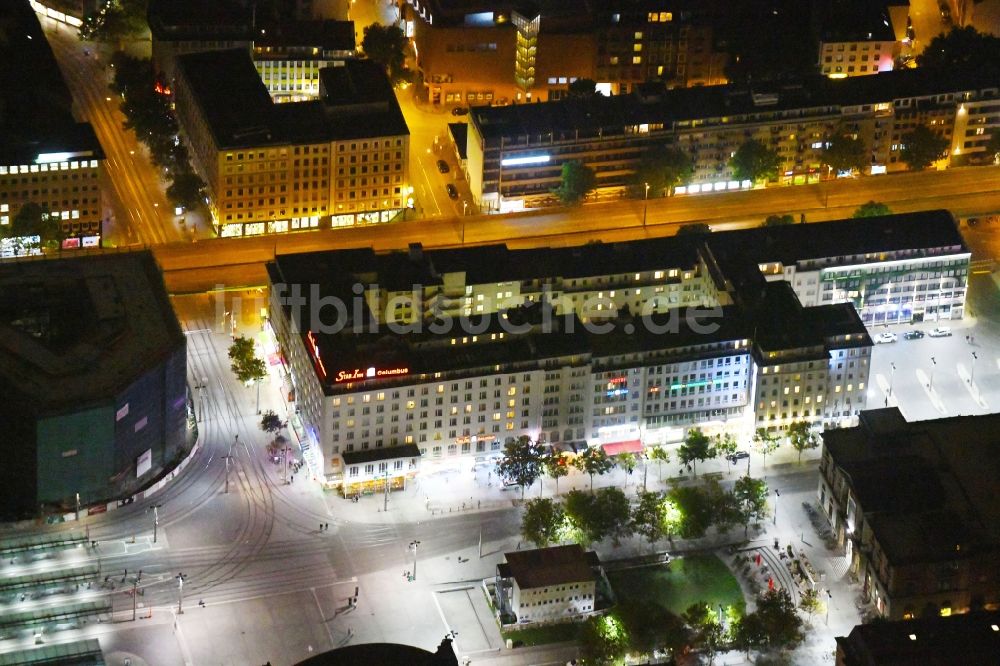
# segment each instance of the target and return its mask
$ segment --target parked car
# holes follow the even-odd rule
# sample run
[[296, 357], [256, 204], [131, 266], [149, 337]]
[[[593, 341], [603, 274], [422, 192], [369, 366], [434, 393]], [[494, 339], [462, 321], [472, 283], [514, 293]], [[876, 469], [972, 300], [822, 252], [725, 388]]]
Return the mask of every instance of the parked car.
[[726, 456], [726, 458], [730, 463], [735, 464], [740, 460], [749, 458], [750, 454], [744, 451], [738, 451]]
[[925, 333], [922, 331], [914, 329], [904, 333], [903, 337], [908, 340], [921, 339], [925, 337]]
[[875, 336], [874, 341], [877, 344], [893, 343], [897, 341], [897, 335], [894, 333], [886, 331], [878, 334]]
[[951, 327], [944, 326], [934, 328], [927, 334], [931, 337], [948, 337], [952, 335]]
[[440, 173], [448, 173], [450, 170], [449, 166], [445, 160], [442, 159], [437, 161], [437, 167]]
[[448, 195], [451, 199], [457, 199], [459, 195], [458, 191], [455, 185], [448, 183], [446, 188]]
[[451, 110], [451, 114], [455, 116], [463, 116], [469, 114], [469, 109], [464, 107], [456, 107]]

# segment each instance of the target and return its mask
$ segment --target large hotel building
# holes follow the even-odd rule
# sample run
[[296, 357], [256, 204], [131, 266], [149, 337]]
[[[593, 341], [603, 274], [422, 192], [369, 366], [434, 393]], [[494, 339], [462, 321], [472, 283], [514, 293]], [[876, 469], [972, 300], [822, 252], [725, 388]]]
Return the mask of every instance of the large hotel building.
[[552, 202], [552, 190], [559, 185], [563, 163], [578, 160], [595, 170], [598, 196], [618, 196], [635, 185], [637, 167], [649, 149], [672, 144], [691, 157], [695, 171], [689, 181], [676, 188], [677, 193], [713, 192], [753, 187], [753, 182], [735, 180], [729, 160], [742, 144], [753, 138], [776, 151], [781, 159], [779, 183], [802, 184], [833, 176], [824, 163], [823, 152], [832, 136], [843, 133], [861, 140], [866, 148], [864, 173], [874, 175], [907, 168], [901, 157], [908, 133], [922, 124], [949, 141], [948, 155], [940, 164], [975, 164], [993, 159], [983, 147], [1000, 128], [1000, 85], [995, 77], [955, 71], [944, 76], [928, 70], [910, 69], [836, 80], [819, 76], [794, 84], [758, 84], [751, 88], [730, 85], [666, 90], [662, 84], [643, 85], [630, 95], [471, 110], [467, 139], [467, 171], [473, 198], [483, 211], [507, 211]]
[[[9, 2], [7, 38], [0, 40], [0, 59], [5, 63], [0, 72], [0, 230], [12, 224], [24, 204], [37, 204], [43, 212], [55, 218], [62, 230], [62, 248], [93, 247], [101, 244], [103, 218], [102, 175], [104, 154], [90, 123], [77, 123], [72, 114], [73, 102], [36, 15], [28, 2]], [[5, 256], [18, 251], [14, 245], [5, 242], [0, 245], [0, 255]]]
[[268, 268], [271, 285], [270, 321], [282, 353], [313, 464], [333, 483], [344, 481], [343, 455], [358, 451], [415, 445], [426, 462], [492, 454], [509, 438], [526, 435], [569, 449], [598, 444], [615, 453], [653, 443], [680, 441], [689, 426], [746, 433], [759, 426], [777, 431], [800, 419], [822, 426], [851, 423], [866, 403], [871, 345], [865, 324], [962, 317], [969, 255], [948, 212], [937, 212], [579, 247], [512, 251], [503, 246], [378, 254], [366, 249], [279, 256]]

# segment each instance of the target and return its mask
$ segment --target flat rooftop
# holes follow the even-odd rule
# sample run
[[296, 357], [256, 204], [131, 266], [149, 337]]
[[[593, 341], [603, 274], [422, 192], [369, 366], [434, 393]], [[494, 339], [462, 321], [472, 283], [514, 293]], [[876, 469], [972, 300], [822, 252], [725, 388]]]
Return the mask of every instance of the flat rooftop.
[[937, 561], [964, 557], [971, 553], [1000, 547], [1000, 505], [996, 493], [996, 479], [1000, 477], [1000, 442], [994, 434], [1000, 430], [1000, 414], [953, 417], [907, 423], [896, 408], [862, 411], [859, 425], [851, 428], [831, 430], [823, 432], [824, 446], [834, 464], [844, 472], [855, 493], [861, 509], [869, 517], [876, 538], [894, 562]]
[[968, 70], [942, 72], [919, 68], [896, 70], [875, 75], [851, 77], [836, 80], [821, 76], [806, 78], [796, 82], [756, 82], [752, 88], [735, 84], [658, 90], [656, 94], [601, 96], [586, 101], [572, 100], [494, 107], [472, 107], [469, 120], [486, 139], [511, 138], [510, 148], [526, 146], [515, 142], [521, 136], [546, 137], [551, 134], [554, 140], [570, 140], [578, 133], [586, 136], [600, 132], [606, 136], [623, 135], [626, 127], [644, 124], [663, 123], [666, 129], [691, 127], [679, 124], [696, 120], [727, 118], [732, 125], [752, 121], [754, 113], [766, 117], [775, 112], [804, 110], [807, 116], [828, 116], [840, 118], [843, 107], [891, 102], [895, 99], [996, 88], [997, 72]]
[[158, 267], [149, 251], [50, 259], [9, 261], [0, 264], [0, 391], [8, 402], [23, 403], [29, 412], [45, 413], [99, 403], [116, 395], [147, 368], [156, 364], [187, 344], [168, 299]]
[[248, 53], [242, 49], [225, 50], [186, 54], [178, 57], [178, 64], [196, 102], [204, 113], [218, 149], [223, 150], [262, 146], [331, 141], [355, 138], [409, 135], [409, 131], [387, 77], [378, 65], [369, 61], [346, 60], [343, 67], [328, 67], [320, 70], [320, 76], [333, 81], [325, 87], [326, 93], [320, 100], [274, 104]]
[[845, 666], [865, 666], [872, 663], [881, 666], [947, 666], [995, 663], [1000, 652], [1000, 613], [979, 611], [948, 616], [889, 622], [874, 622], [855, 626], [847, 637], [836, 637], [839, 649], [845, 654]]

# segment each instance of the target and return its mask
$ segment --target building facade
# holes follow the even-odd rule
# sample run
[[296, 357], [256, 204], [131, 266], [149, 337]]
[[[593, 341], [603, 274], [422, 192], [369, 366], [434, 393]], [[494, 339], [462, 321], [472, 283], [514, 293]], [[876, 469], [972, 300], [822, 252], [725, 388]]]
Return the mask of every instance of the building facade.
[[929, 71], [909, 69], [840, 80], [818, 77], [792, 85], [755, 85], [753, 89], [721, 86], [666, 90], [661, 86], [646, 85], [631, 95], [496, 108], [475, 108], [471, 113], [467, 138], [468, 174], [473, 198], [483, 211], [508, 211], [553, 202], [552, 190], [560, 184], [562, 164], [570, 160], [580, 160], [596, 172], [596, 197], [617, 196], [637, 189], [636, 171], [645, 154], [655, 146], [675, 146], [691, 157], [694, 169], [691, 178], [674, 190], [680, 194], [726, 191], [752, 187], [755, 183], [735, 180], [729, 158], [750, 138], [776, 150], [782, 162], [777, 183], [804, 184], [835, 176], [824, 163], [823, 153], [833, 135], [843, 133], [862, 140], [867, 158], [863, 173], [875, 175], [907, 168], [901, 157], [908, 134], [920, 124], [928, 127], [950, 142], [949, 154], [938, 165], [976, 163], [991, 159], [982, 148], [1000, 125], [1000, 90], [993, 75], [965, 71], [946, 78]]
[[[77, 123], [72, 114], [73, 101], [35, 13], [27, 2], [11, 2], [5, 17], [12, 37], [0, 43], [0, 56], [6, 64], [0, 75], [0, 227], [9, 227], [26, 204], [38, 205], [42, 215], [55, 221], [60, 230], [62, 249], [100, 246], [105, 203], [102, 190], [103, 151], [89, 123]], [[24, 251], [21, 245], [4, 240], [0, 245], [0, 256], [10, 256]]]
[[586, 552], [577, 544], [504, 553], [505, 561], [497, 565], [495, 590], [498, 613], [517, 624], [546, 623], [577, 620], [597, 611], [597, 595], [598, 581], [604, 577], [596, 553]]
[[712, 28], [689, 10], [673, 11], [648, 3], [628, 7], [606, 2], [579, 3], [562, 0], [546, 0], [528, 9], [495, 2], [457, 3], [450, 0], [411, 0], [401, 4], [403, 25], [414, 43], [418, 65], [430, 102], [435, 105], [476, 106], [556, 100], [566, 97], [571, 83], [578, 79], [593, 79], [604, 94], [627, 93], [639, 84], [652, 79], [667, 81], [673, 86], [711, 85], [725, 82], [726, 55], [714, 48]]
[[158, 478], [189, 449], [187, 421], [186, 342], [171, 308], [157, 265], [148, 251], [110, 255], [5, 264], [0, 271], [0, 386], [4, 395], [0, 419], [5, 431], [19, 442], [21, 454], [11, 457], [1, 476], [5, 518], [30, 516], [49, 511], [64, 512], [130, 495]]
[[982, 465], [993, 459], [996, 447], [991, 434], [999, 424], [996, 415], [960, 417], [908, 423], [896, 407], [862, 412], [859, 426], [824, 432], [818, 499], [852, 568], [863, 582], [863, 593], [881, 616], [893, 620], [940, 616], [1000, 608], [1000, 551], [995, 527], [1000, 509], [993, 486], [982, 473]]
[[395, 446], [343, 453], [344, 479], [341, 489], [344, 497], [350, 497], [393, 490], [405, 490], [407, 481], [412, 480], [418, 472], [421, 453], [414, 443]]
[[[275, 104], [247, 54], [240, 50], [181, 55], [175, 85], [176, 112], [184, 135], [191, 147], [194, 165], [207, 184], [211, 216], [220, 236], [242, 236], [389, 222], [402, 214], [411, 199], [408, 181], [409, 132], [384, 71], [370, 61], [346, 61], [343, 66], [320, 69], [320, 100]], [[238, 108], [228, 102], [232, 99], [242, 100]]]

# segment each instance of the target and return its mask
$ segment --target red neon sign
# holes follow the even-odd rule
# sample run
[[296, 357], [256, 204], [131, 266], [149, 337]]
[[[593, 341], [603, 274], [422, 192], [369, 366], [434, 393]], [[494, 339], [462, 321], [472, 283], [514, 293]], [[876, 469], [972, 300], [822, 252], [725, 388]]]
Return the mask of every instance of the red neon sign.
[[307, 334], [307, 340], [310, 346], [313, 357], [316, 363], [317, 370], [321, 373], [323, 379], [326, 379], [327, 375], [324, 364], [323, 364], [317, 342], [313, 332], [310, 330]]

